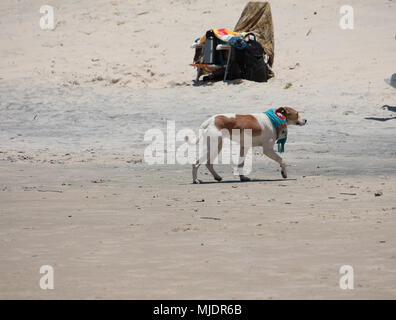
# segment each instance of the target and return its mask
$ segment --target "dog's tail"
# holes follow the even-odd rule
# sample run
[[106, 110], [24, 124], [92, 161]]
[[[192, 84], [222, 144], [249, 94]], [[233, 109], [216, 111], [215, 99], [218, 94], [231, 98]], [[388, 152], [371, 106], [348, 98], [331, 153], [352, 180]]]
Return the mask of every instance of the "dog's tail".
[[208, 127], [212, 120], [212, 118], [210, 118], [208, 119], [202, 123], [199, 129], [199, 134], [198, 138], [191, 139], [191, 137], [187, 136], [185, 136], [184, 140], [188, 143], [193, 145], [194, 144], [198, 144], [198, 143], [203, 136], [204, 132]]

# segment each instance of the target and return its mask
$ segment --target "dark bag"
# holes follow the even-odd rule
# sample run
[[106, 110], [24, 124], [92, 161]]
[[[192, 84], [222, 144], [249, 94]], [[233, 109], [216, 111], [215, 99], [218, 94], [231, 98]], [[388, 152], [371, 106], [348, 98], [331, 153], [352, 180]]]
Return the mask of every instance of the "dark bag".
[[269, 68], [268, 67], [264, 60], [264, 56], [265, 52], [260, 43], [255, 40], [249, 40], [247, 47], [243, 50], [236, 50], [236, 59], [240, 69], [242, 79], [245, 79], [258, 82], [266, 82], [268, 79]]

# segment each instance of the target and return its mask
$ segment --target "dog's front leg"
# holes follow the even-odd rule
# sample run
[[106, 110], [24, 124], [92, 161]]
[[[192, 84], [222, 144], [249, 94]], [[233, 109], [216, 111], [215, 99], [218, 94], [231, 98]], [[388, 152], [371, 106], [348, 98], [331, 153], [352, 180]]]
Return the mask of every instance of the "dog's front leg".
[[285, 163], [281, 157], [272, 149], [264, 149], [263, 152], [265, 155], [277, 162], [278, 162], [281, 167], [281, 173], [283, 178], [287, 178], [286, 164]]

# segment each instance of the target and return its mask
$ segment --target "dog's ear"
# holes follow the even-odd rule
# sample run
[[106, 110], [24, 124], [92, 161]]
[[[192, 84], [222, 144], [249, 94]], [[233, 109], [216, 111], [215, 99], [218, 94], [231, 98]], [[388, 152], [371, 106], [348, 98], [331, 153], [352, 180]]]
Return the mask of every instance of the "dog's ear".
[[276, 108], [275, 113], [279, 113], [285, 116], [286, 114], [286, 109], [283, 107], [281, 107], [277, 109]]

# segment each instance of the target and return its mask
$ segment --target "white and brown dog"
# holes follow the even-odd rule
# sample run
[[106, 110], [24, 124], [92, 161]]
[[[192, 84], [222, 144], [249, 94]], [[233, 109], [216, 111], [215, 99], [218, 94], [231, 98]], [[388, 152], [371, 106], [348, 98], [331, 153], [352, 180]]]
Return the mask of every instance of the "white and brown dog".
[[[247, 181], [251, 180], [242, 173], [245, 157], [250, 146], [246, 148], [242, 138], [242, 134], [245, 130], [250, 129], [252, 140], [251, 147], [261, 146], [263, 149], [263, 153], [271, 159], [280, 164], [282, 177], [287, 179], [286, 165], [282, 159], [273, 149], [275, 143], [279, 138], [279, 134], [268, 116], [264, 113], [257, 113], [248, 115], [232, 114], [223, 114], [215, 115], [203, 122], [200, 128], [200, 137], [194, 142], [189, 142], [196, 144], [199, 140], [203, 139], [204, 147], [204, 151], [200, 157], [192, 167], [193, 183], [198, 183], [197, 176], [198, 169], [201, 164], [206, 163], [206, 166], [213, 176], [215, 180], [220, 181], [223, 179], [214, 171], [213, 162], [207, 159], [214, 159], [221, 151], [223, 138], [225, 137], [224, 133], [227, 133], [226, 137], [233, 140], [232, 130], [239, 130], [241, 133], [237, 140], [240, 144], [240, 155], [238, 165], [240, 181]], [[297, 111], [290, 107], [280, 107], [274, 111], [285, 120], [287, 125], [297, 125], [302, 126], [306, 124], [307, 119], [301, 119]], [[212, 141], [217, 141], [217, 146], [210, 147], [210, 143], [206, 143], [209, 139]], [[188, 136], [185, 141], [189, 141]]]

